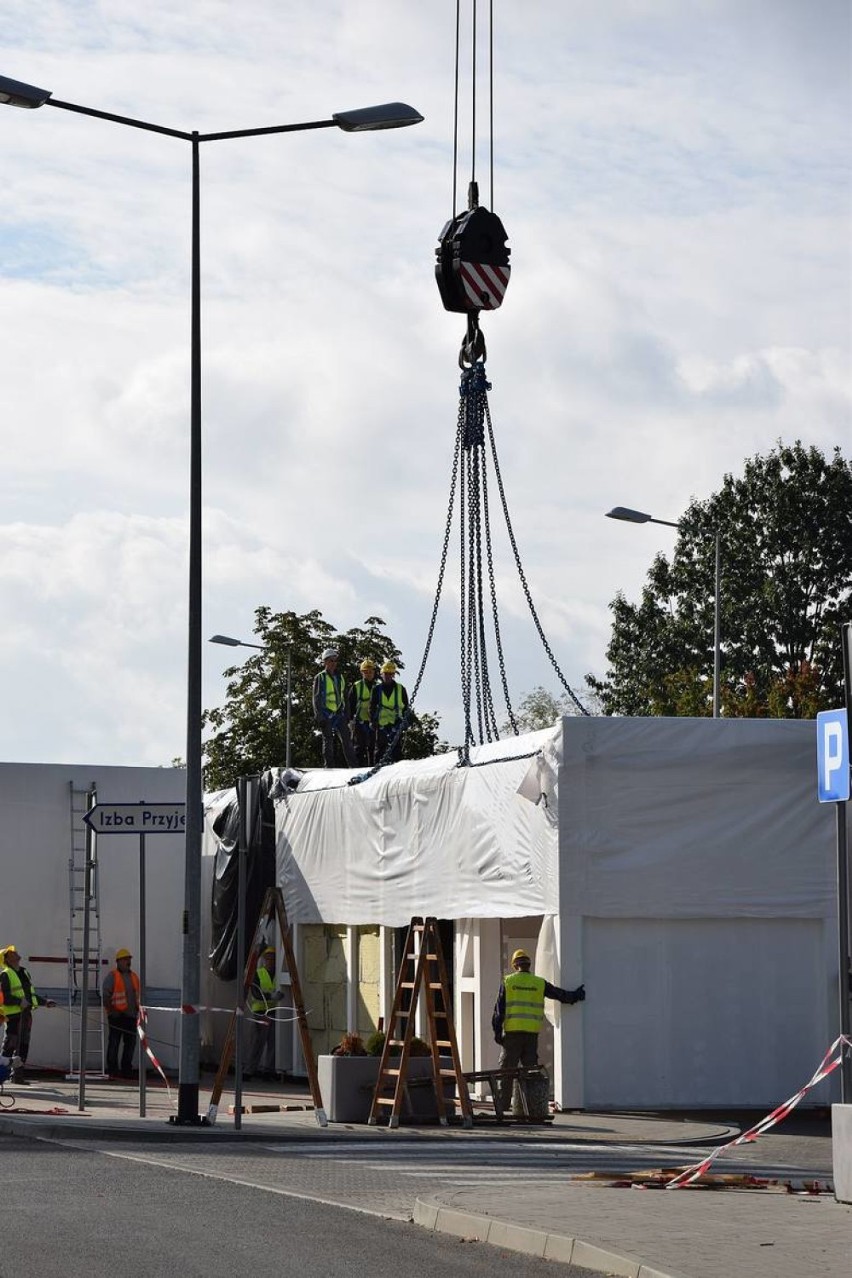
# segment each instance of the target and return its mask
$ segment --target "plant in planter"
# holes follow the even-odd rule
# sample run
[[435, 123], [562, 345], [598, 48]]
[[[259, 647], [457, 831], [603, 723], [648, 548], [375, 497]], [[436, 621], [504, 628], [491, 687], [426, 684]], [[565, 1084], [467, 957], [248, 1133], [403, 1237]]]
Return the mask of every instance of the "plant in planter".
[[360, 1035], [353, 1032], [348, 1032], [343, 1035], [339, 1044], [332, 1051], [331, 1055], [336, 1056], [365, 1056], [369, 1054]]
[[[373, 1056], [380, 1057], [384, 1049], [386, 1035], [384, 1031], [376, 1031], [368, 1037], [365, 1045], [367, 1054]], [[425, 1057], [431, 1055], [431, 1050], [428, 1044], [418, 1036], [413, 1035], [410, 1046], [410, 1057]], [[391, 1057], [401, 1055], [401, 1048], [393, 1043], [390, 1053]]]

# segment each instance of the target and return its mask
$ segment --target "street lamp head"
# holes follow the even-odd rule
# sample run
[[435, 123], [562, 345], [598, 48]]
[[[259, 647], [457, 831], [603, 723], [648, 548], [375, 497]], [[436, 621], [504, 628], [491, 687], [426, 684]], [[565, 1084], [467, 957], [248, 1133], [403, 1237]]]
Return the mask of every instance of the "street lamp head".
[[418, 111], [406, 104], [396, 102], [332, 114], [332, 120], [341, 130], [349, 132], [383, 130], [410, 126], [422, 122], [424, 118]]
[[0, 104], [4, 104], [31, 109], [37, 108], [44, 104], [51, 96], [51, 92], [31, 85], [0, 76]]
[[636, 523], [644, 523], [652, 521], [652, 515], [625, 507], [618, 506], [605, 513], [607, 517], [618, 520]]
[[228, 636], [217, 634], [210, 638], [209, 642], [229, 646], [242, 646], [240, 640]]

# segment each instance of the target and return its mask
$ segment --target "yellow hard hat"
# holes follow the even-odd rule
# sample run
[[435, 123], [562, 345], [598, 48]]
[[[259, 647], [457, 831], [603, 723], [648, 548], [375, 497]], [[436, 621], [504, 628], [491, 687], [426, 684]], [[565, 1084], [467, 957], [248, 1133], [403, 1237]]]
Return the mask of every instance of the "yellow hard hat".
[[270, 946], [265, 947], [261, 953], [261, 957], [265, 957], [265, 956], [270, 954], [275, 955], [276, 951], [274, 947]]
[[369, 658], [365, 658], [360, 664], [360, 671], [372, 670], [375, 671], [377, 667], [376, 662]]
[[522, 961], [531, 962], [529, 954], [525, 951], [521, 949], [517, 949], [512, 955], [511, 962], [513, 966], [517, 962]]
[[2, 956], [2, 960], [4, 963], [9, 953], [19, 954], [16, 944], [9, 944], [0, 951], [0, 956]]
[[391, 660], [386, 660], [381, 668], [381, 673], [395, 674], [397, 671], [397, 665]]
[[126, 948], [118, 948], [115, 955], [116, 960], [128, 958], [132, 957], [131, 951]]

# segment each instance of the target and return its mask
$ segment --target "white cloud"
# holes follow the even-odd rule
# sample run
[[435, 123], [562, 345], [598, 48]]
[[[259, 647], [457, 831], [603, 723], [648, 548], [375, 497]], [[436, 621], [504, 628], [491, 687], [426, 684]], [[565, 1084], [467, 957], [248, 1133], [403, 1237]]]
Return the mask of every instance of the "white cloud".
[[[830, 448], [850, 438], [849, 17], [846, 5], [825, 0], [818, 19], [794, 0], [532, 0], [498, 8], [495, 32], [495, 206], [509, 233], [514, 273], [503, 309], [485, 318], [492, 416], [514, 530], [541, 617], [565, 674], [579, 687], [586, 669], [602, 670], [613, 594], [638, 592], [653, 553], [671, 548], [668, 530], [619, 527], [601, 516], [619, 502], [672, 518], [782, 436]], [[250, 636], [254, 607], [320, 609], [341, 628], [378, 612], [404, 648], [411, 683], [427, 631], [446, 514], [464, 317], [443, 312], [433, 280], [434, 245], [451, 206], [453, 14], [387, 0], [344, 0], [313, 9], [272, 0], [187, 0], [185, 5], [6, 0], [0, 44], [0, 73], [50, 87], [59, 98], [181, 129], [211, 130], [325, 118], [331, 110], [402, 97], [428, 117], [418, 129], [350, 137], [333, 130], [203, 144], [201, 164], [205, 629]], [[186, 142], [45, 107], [39, 112], [0, 110], [4, 417], [0, 592], [6, 624], [1, 646], [11, 695], [0, 752], [8, 758], [160, 763], [184, 752], [188, 458], [190, 159]], [[526, 612], [492, 486], [497, 576], [504, 599], [506, 656], [516, 700], [539, 682], [558, 689]], [[420, 702], [445, 712], [447, 736], [458, 737], [456, 534], [452, 538], [445, 598]], [[205, 651], [204, 704], [217, 702], [231, 654]], [[489, 200], [487, 110], [482, 82], [477, 170], [483, 201]], [[459, 203], [470, 171], [469, 99], [462, 84]]]

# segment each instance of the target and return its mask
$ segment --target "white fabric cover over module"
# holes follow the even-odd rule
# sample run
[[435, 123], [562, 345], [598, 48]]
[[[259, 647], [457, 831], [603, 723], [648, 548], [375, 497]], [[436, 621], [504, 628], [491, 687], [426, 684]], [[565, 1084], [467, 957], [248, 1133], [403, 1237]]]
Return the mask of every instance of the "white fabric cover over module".
[[[565, 719], [560, 786], [560, 955], [587, 983], [582, 1016], [561, 1018], [562, 1105], [591, 1108], [748, 1107], [770, 1109], [798, 1090], [810, 1077], [836, 1033], [838, 994], [834, 812], [817, 801], [815, 723], [756, 719]], [[830, 1085], [826, 1082], [808, 1098], [808, 1103], [826, 1104]]]
[[349, 786], [350, 771], [313, 771], [303, 774], [297, 789], [276, 802], [277, 873], [291, 922], [403, 926], [414, 916], [506, 918], [555, 913], [558, 907], [556, 793], [562, 727], [558, 727], [471, 749], [471, 767], [459, 768], [456, 753], [387, 766], [369, 780]]
[[832, 857], [834, 813], [817, 801], [815, 724], [811, 721], [608, 718], [565, 719], [559, 809], [563, 909], [595, 917], [829, 917], [834, 913], [835, 889]]

